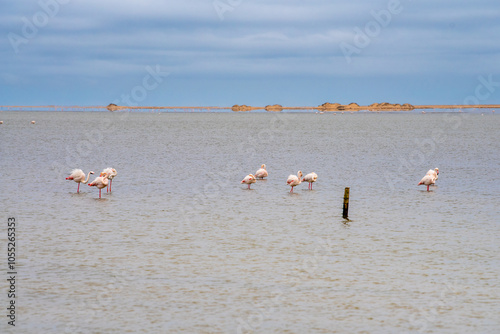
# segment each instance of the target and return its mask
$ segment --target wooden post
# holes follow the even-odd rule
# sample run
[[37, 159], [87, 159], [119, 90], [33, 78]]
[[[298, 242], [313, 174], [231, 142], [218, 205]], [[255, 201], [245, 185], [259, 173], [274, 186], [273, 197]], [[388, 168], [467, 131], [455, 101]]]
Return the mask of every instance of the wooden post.
[[343, 209], [343, 217], [344, 219], [348, 219], [349, 198], [349, 193], [350, 189], [351, 188], [347, 187], [346, 186], [344, 194]]

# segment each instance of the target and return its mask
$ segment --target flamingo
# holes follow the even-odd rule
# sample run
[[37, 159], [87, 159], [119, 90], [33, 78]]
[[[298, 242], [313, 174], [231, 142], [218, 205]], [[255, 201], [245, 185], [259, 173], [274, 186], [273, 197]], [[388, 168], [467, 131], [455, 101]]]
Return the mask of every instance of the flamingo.
[[433, 169], [435, 170], [431, 169], [425, 174], [427, 175], [431, 175], [435, 177], [435, 181], [437, 181], [439, 173], [439, 169], [437, 168]]
[[108, 175], [108, 179], [110, 180], [109, 185], [107, 188], [107, 192], [111, 192], [112, 182], [113, 178], [117, 175], [117, 173], [116, 169], [110, 167], [103, 169], [103, 173], [107, 173]]
[[66, 178], [66, 180], [72, 180], [78, 183], [77, 193], [79, 193], [79, 189], [80, 183], [86, 184], [88, 182], [90, 175], [90, 174], [94, 174], [93, 170], [88, 173], [86, 179], [85, 177], [85, 173], [80, 169], [73, 169], [69, 177]]
[[102, 172], [99, 177], [98, 177], [88, 184], [90, 186], [96, 186], [99, 190], [99, 198], [101, 198], [101, 189], [102, 189], [108, 185], [109, 179], [108, 180], [109, 175], [106, 173]]
[[418, 184], [419, 185], [426, 185], [427, 187], [427, 191], [429, 191], [429, 186], [435, 184], [436, 177], [435, 176], [435, 175], [430, 174], [426, 174], [420, 181]]
[[266, 165], [264, 164], [262, 164], [260, 169], [256, 171], [255, 176], [257, 178], [263, 179], [264, 178], [268, 176], [268, 173], [266, 169]]
[[250, 187], [251, 184], [256, 182], [256, 179], [254, 175], [252, 174], [250, 174], [246, 176], [241, 182], [242, 183], [248, 184], [248, 189], [252, 189]]
[[309, 190], [312, 190], [312, 184], [317, 181], [318, 176], [317, 175], [315, 172], [314, 172], [307, 174], [302, 180], [302, 182], [309, 182]]
[[301, 183], [301, 179], [303, 175], [301, 171], [298, 171], [297, 175], [289, 175], [288, 179], [287, 180], [287, 185], [291, 186], [290, 194], [291, 193], [293, 193], [293, 188]]

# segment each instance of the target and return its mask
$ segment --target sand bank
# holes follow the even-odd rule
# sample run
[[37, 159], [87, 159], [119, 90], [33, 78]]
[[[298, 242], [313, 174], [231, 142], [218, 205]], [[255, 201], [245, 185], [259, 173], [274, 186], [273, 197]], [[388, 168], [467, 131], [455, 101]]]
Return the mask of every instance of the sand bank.
[[374, 112], [386, 111], [403, 112], [418, 109], [448, 109], [458, 111], [469, 109], [478, 109], [482, 108], [495, 109], [500, 109], [500, 104], [470, 105], [413, 105], [406, 103], [402, 104], [385, 102], [381, 103], [375, 103], [365, 106], [361, 106], [356, 103], [352, 103], [345, 105], [328, 102], [318, 106], [304, 106], [288, 107], [277, 104], [264, 106], [234, 105], [231, 107], [207, 106], [120, 106], [113, 103], [106, 106], [78, 106], [74, 105], [70, 106], [52, 105], [27, 106], [11, 105], [0, 105], [0, 111], [107, 111], [159, 111], [163, 110], [174, 111], [204, 111], [231, 110], [237, 112], [244, 112], [258, 110], [265, 110], [271, 112], [289, 111], [293, 110], [302, 111], [311, 111], [330, 112], [347, 111], [351, 112], [360, 111], [376, 111]]

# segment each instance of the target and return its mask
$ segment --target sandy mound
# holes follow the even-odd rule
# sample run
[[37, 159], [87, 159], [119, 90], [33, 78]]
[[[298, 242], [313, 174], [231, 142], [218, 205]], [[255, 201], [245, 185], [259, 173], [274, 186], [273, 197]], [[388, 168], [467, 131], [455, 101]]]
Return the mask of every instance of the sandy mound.
[[337, 103], [331, 103], [325, 102], [327, 103], [324, 103], [317, 108], [320, 110], [327, 111], [331, 111], [342, 110], [338, 108], [341, 107], [345, 107]]
[[361, 110], [382, 111], [382, 110], [386, 111], [391, 110], [412, 110], [415, 108], [411, 104], [405, 103], [407, 104], [392, 104], [387, 102], [377, 103], [370, 104], [369, 106], [361, 106], [358, 104], [353, 102], [347, 105], [342, 105], [338, 103], [329, 103], [327, 102], [317, 107], [318, 110], [327, 111], [340, 111], [347, 110], [352, 111]]
[[250, 107], [252, 106], [242, 105], [233, 105], [231, 109], [233, 110], [231, 111], [249, 111], [254, 109], [256, 108]]
[[282, 105], [276, 104], [274, 105], [267, 105], [265, 108], [266, 111], [276, 111], [274, 112], [282, 111], [283, 109]]
[[392, 104], [387, 102], [384, 102], [380, 103], [374, 103], [370, 105], [369, 106], [369, 110], [411, 110], [415, 109], [413, 105], [407, 103], [403, 104], [397, 104], [399, 103]]
[[120, 106], [119, 106], [113, 103], [110, 103], [106, 108], [110, 111], [115, 111], [120, 110], [125, 108]]

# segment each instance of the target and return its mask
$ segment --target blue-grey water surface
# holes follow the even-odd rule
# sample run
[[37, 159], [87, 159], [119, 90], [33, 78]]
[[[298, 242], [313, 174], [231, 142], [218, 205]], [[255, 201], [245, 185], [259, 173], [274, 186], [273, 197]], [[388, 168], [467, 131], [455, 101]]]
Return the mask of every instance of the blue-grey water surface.
[[[0, 331], [18, 333], [466, 333], [497, 333], [500, 329], [500, 193], [500, 117], [489, 110], [467, 113], [216, 113], [0, 112], [0, 200], [2, 211], [2, 251], [6, 259], [7, 217], [16, 217], [17, 295], [16, 330], [7, 325], [7, 281], [2, 279]], [[106, 167], [117, 168], [112, 194], [104, 189], [100, 200], [97, 188], [81, 185], [78, 195], [76, 182], [64, 180], [74, 168], [95, 172], [91, 181]], [[301, 183], [291, 195], [285, 179], [300, 170], [306, 174], [313, 171], [319, 176], [311, 192]], [[269, 179], [255, 182], [249, 191], [240, 181], [266, 163]], [[429, 191], [417, 184], [429, 169], [439, 167], [439, 180]], [[349, 221], [342, 219], [343, 188], [350, 187]]]

